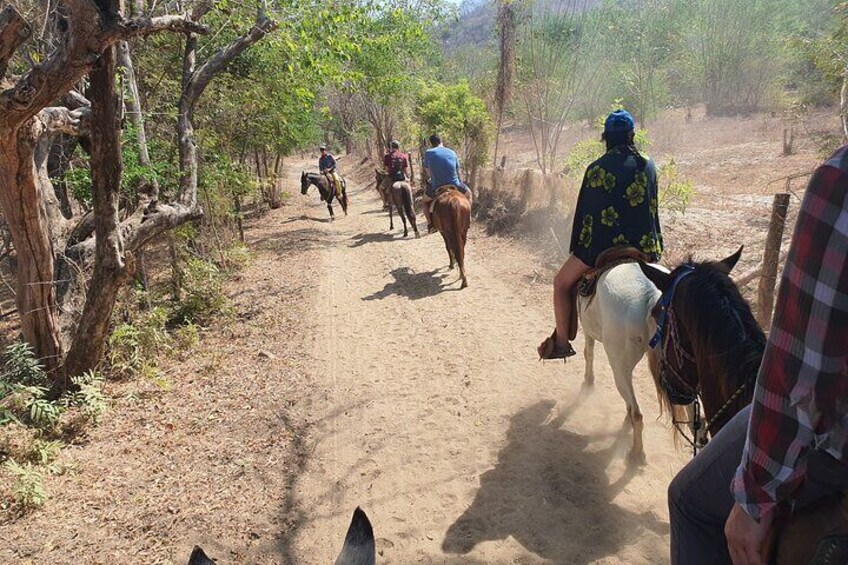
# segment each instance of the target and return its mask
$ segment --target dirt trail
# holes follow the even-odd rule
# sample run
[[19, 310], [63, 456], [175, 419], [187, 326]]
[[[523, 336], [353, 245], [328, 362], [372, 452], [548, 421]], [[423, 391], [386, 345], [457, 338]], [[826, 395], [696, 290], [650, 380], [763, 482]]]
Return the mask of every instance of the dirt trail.
[[535, 346], [551, 327], [549, 280], [536, 276], [538, 261], [513, 242], [472, 233], [467, 253], [470, 288], [459, 291], [458, 272], [447, 271], [447, 257], [439, 235], [402, 239], [400, 229], [387, 234], [388, 221], [371, 187], [351, 187], [351, 214], [331, 223], [314, 190], [306, 197], [294, 193], [285, 207], [252, 221], [246, 235], [255, 258], [227, 287], [235, 316], [208, 329], [197, 349], [164, 362], [167, 391], [143, 380], [110, 385], [114, 405], [84, 443], [66, 448], [59, 462], [70, 471], [46, 479], [51, 498], [44, 508], [24, 518], [0, 518], [0, 563], [185, 563], [193, 545], [199, 543], [221, 564], [330, 564], [338, 553], [353, 508], [363, 506], [375, 527], [380, 564], [437, 563], [661, 563], [667, 561], [666, 485], [688, 456], [674, 447], [668, 425], [657, 421], [655, 391], [643, 363], [634, 380], [645, 417], [646, 466], [635, 470], [624, 465], [632, 435], [603, 352], [598, 350], [595, 389], [582, 391], [583, 360], [543, 364], [534, 359]]
[[388, 223], [371, 188], [351, 191], [351, 216], [324, 224], [326, 211], [315, 201], [298, 217], [304, 225], [316, 226], [328, 241], [321, 249], [320, 274], [314, 381], [318, 390], [306, 408], [316, 422], [305, 439], [310, 454], [293, 490], [294, 504], [303, 513], [297, 530], [288, 534], [295, 562], [332, 563], [353, 507], [361, 504], [374, 523], [382, 563], [642, 563], [665, 562], [668, 530], [664, 488], [686, 455], [674, 449], [668, 427], [654, 420], [658, 410], [650, 377], [642, 364], [636, 377], [639, 398], [646, 415], [645, 440], [648, 465], [641, 469], [626, 468], [625, 457], [633, 435], [624, 423], [624, 403], [615, 391], [604, 354], [598, 354], [597, 383], [593, 391], [581, 391], [583, 362], [541, 364], [534, 359], [535, 346], [550, 325], [547, 285], [530, 285], [518, 274], [532, 271], [532, 259], [506, 243], [472, 236], [468, 251], [470, 289], [459, 291], [458, 273], [447, 270], [447, 257], [439, 235], [406, 239], [386, 231]]

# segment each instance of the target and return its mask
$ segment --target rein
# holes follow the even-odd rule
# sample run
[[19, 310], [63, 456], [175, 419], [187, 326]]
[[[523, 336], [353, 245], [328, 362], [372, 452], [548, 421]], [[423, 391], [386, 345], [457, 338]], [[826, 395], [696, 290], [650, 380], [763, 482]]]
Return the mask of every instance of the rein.
[[[674, 427], [692, 448], [694, 457], [708, 442], [706, 435], [719, 419], [736, 401], [754, 379], [756, 375], [743, 382], [713, 416], [704, 423], [700, 413], [700, 388], [689, 385], [680, 373], [685, 362], [695, 363], [695, 357], [682, 346], [672, 304], [675, 292], [679, 283], [694, 272], [693, 265], [684, 265], [660, 300], [660, 311], [657, 330], [649, 344], [653, 349], [662, 343], [659, 372], [660, 383], [672, 405], [693, 405], [693, 416], [691, 421], [672, 420]], [[681, 370], [674, 368], [667, 362], [670, 355], [675, 357]], [[691, 425], [693, 430], [691, 439], [681, 425]], [[703, 435], [699, 437], [699, 432], [703, 427]]]

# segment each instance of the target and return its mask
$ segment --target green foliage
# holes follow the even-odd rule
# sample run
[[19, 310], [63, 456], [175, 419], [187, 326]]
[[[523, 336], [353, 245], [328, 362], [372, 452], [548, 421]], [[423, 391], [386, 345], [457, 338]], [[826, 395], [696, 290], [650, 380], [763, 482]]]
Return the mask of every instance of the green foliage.
[[661, 167], [658, 172], [659, 184], [659, 207], [667, 211], [674, 213], [685, 213], [690, 202], [695, 193], [694, 183], [682, 177], [674, 160], [673, 159]]
[[103, 377], [98, 373], [91, 371], [72, 378], [73, 389], [63, 399], [67, 406], [78, 408], [85, 420], [95, 423], [99, 423], [108, 406], [106, 397], [103, 392]]
[[170, 349], [171, 339], [166, 327], [169, 317], [168, 309], [164, 307], [155, 307], [147, 310], [137, 310], [131, 320], [118, 324], [114, 329], [109, 339], [109, 350], [108, 354], [110, 373], [113, 377], [127, 379], [141, 377], [155, 380], [160, 375], [155, 363], [156, 356], [160, 351]]
[[183, 294], [179, 302], [175, 304], [172, 319], [180, 323], [205, 323], [210, 321], [212, 317], [225, 311], [227, 304], [227, 299], [223, 292], [224, 275], [221, 271], [213, 262], [191, 256], [183, 273]]
[[492, 131], [492, 121], [484, 102], [472, 93], [468, 83], [462, 82], [455, 85], [445, 85], [438, 83], [423, 85], [419, 93], [416, 114], [423, 138], [432, 133], [439, 133], [447, 144], [461, 147], [460, 154], [467, 167], [473, 168], [485, 164], [488, 157], [488, 152]]
[[4, 463], [4, 468], [13, 478], [12, 492], [16, 506], [20, 512], [25, 513], [33, 510], [43, 505], [47, 499], [47, 493], [43, 485], [44, 478], [34, 465], [28, 463], [21, 465], [13, 460], [9, 460]]
[[40, 438], [35, 438], [30, 446], [29, 452], [27, 455], [27, 460], [34, 465], [42, 466], [46, 466], [51, 464], [59, 457], [61, 450], [64, 446], [63, 442], [56, 440], [51, 440]]

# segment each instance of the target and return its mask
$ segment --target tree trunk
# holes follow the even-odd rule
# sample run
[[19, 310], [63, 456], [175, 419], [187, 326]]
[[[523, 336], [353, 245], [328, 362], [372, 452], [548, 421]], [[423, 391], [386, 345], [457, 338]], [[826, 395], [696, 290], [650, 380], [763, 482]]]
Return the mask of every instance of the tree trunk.
[[0, 187], [0, 202], [17, 254], [17, 285], [16, 304], [19, 314], [23, 337], [34, 349], [36, 355], [48, 373], [58, 374], [63, 351], [58, 320], [54, 278], [54, 253], [50, 236], [48, 219], [37, 187], [33, 157], [35, 141], [30, 122], [0, 137]]
[[92, 104], [92, 118], [91, 131], [92, 147], [91, 164], [93, 209], [95, 217], [95, 256], [93, 274], [90, 282], [82, 315], [65, 362], [65, 373], [69, 376], [79, 375], [98, 366], [103, 356], [114, 306], [119, 288], [128, 280], [131, 269], [125, 261], [123, 242], [118, 214], [122, 166], [118, 99], [115, 88], [116, 49], [113, 45], [102, 52], [99, 66], [91, 73], [88, 97]]
[[[129, 45], [125, 40], [118, 44], [118, 64], [123, 68], [129, 93], [129, 97], [125, 99], [129, 121], [136, 130], [136, 136], [139, 147], [139, 164], [145, 167], [152, 167], [151, 163], [139, 91]], [[154, 180], [141, 187], [142, 195], [150, 199], [158, 199], [159, 190], [158, 181]]]
[[759, 284], [758, 293], [758, 321], [763, 328], [767, 330], [771, 322], [774, 299], [774, 291], [776, 282], [781, 243], [789, 204], [789, 193], [775, 193], [771, 218], [765, 246], [762, 273]]

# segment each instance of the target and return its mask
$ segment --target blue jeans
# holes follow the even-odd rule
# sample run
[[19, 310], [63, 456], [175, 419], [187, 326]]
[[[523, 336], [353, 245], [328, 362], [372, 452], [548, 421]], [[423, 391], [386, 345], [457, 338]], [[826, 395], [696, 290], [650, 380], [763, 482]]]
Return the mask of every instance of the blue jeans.
[[[671, 531], [671, 565], [709, 565], [731, 563], [724, 534], [724, 525], [735, 501], [730, 490], [730, 483], [740, 462], [746, 436], [750, 410], [750, 405], [742, 410], [709, 442], [707, 446], [680, 471], [669, 486], [668, 497]], [[807, 456], [807, 469], [805, 481], [796, 498], [796, 507], [803, 507], [824, 497], [843, 491], [848, 485], [848, 468], [825, 452], [810, 450]]]
[[[428, 184], [427, 188], [425, 190], [425, 195], [431, 199], [435, 199], [437, 192], [438, 188], [441, 188], [442, 185], [435, 187]], [[470, 190], [468, 186], [464, 183], [460, 182], [459, 184], [453, 184], [462, 194], [466, 194]]]

